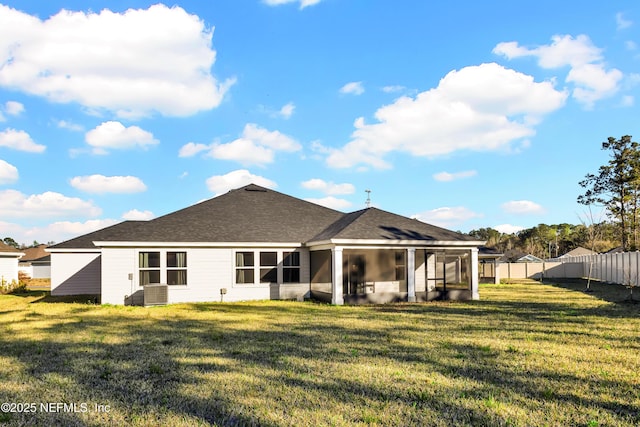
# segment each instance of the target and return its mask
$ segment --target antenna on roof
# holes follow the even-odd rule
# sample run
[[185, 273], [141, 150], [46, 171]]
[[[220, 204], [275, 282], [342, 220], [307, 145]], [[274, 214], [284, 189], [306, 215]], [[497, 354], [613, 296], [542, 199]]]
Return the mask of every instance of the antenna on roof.
[[370, 208], [371, 206], [371, 199], [370, 197], [371, 191], [372, 190], [368, 189], [364, 191], [367, 193], [366, 208]]

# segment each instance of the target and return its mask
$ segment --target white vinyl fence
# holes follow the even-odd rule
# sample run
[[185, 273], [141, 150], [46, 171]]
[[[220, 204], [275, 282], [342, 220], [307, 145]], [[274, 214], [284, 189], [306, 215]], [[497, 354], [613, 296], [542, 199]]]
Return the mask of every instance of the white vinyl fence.
[[571, 257], [562, 260], [562, 262], [576, 263], [577, 262], [582, 264], [584, 269], [584, 277], [590, 276], [592, 278], [604, 282], [622, 284], [636, 286], [640, 283], [640, 252], [622, 252], [624, 253], [604, 254], [590, 255]]
[[640, 283], [640, 252], [625, 252], [623, 253], [588, 255], [562, 258], [558, 258], [540, 263], [497, 263], [499, 278], [504, 279], [521, 279], [525, 278], [540, 279], [544, 274], [544, 278], [584, 278], [589, 277], [593, 279], [608, 283], [627, 284], [637, 287]]

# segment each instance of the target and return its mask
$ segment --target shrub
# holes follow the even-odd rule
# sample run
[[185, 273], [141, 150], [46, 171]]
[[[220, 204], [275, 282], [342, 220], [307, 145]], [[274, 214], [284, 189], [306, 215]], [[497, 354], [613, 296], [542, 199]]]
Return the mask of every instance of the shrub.
[[10, 282], [2, 277], [0, 280], [0, 294], [6, 294], [24, 292], [26, 291], [26, 282], [19, 282], [14, 279]]

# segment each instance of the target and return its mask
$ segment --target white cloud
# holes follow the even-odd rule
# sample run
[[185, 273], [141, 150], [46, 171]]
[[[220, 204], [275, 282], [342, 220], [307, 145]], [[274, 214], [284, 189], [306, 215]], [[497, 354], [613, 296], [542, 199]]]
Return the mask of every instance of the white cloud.
[[185, 116], [217, 107], [235, 79], [219, 83], [210, 72], [216, 58], [216, 52], [212, 47], [213, 28], [208, 27], [198, 16], [190, 14], [180, 7], [158, 4], [145, 9], [130, 9], [119, 14], [104, 8], [100, 13], [63, 10], [44, 20], [0, 4], [0, 85], [45, 98], [51, 102], [63, 103], [76, 102], [89, 109], [110, 111], [121, 117], [133, 118], [151, 115], [156, 112], [166, 116]]
[[223, 144], [216, 144], [210, 149], [209, 155], [217, 159], [235, 161], [243, 165], [261, 165], [274, 162], [274, 152], [270, 149], [259, 145], [250, 139], [240, 138], [229, 143]]
[[72, 131], [79, 132], [84, 131], [84, 127], [81, 125], [73, 123], [68, 121], [63, 120], [59, 120], [55, 123], [58, 128], [65, 129]]
[[339, 91], [340, 93], [345, 94], [361, 95], [365, 91], [363, 85], [361, 81], [357, 81], [359, 82], [350, 82], [341, 87]]
[[0, 147], [5, 147], [21, 151], [37, 153], [45, 152], [46, 146], [35, 143], [27, 132], [9, 128], [3, 131], [0, 131]]
[[109, 149], [130, 149], [138, 147], [145, 148], [158, 144], [160, 142], [154, 138], [152, 133], [144, 130], [137, 126], [126, 127], [119, 122], [115, 121], [109, 121], [103, 123], [86, 133], [85, 139], [88, 144], [93, 147], [93, 154], [106, 154]]
[[15, 101], [7, 101], [5, 104], [3, 111], [7, 114], [14, 116], [18, 116], [19, 115], [23, 112], [25, 111], [24, 105], [22, 103]]
[[211, 149], [211, 145], [208, 145], [199, 143], [189, 142], [181, 147], [179, 151], [179, 157], [191, 157], [201, 152], [206, 151]]
[[393, 93], [402, 91], [406, 89], [405, 86], [397, 85], [391, 85], [387, 86], [384, 86], [382, 89], [383, 92], [388, 93]]
[[586, 64], [582, 66], [574, 68], [568, 73], [566, 81], [575, 83], [576, 87], [573, 92], [573, 97], [590, 108], [596, 101], [614, 94], [619, 90], [619, 86], [624, 74], [617, 69], [605, 70], [603, 64]]
[[0, 185], [9, 184], [13, 183], [18, 180], [19, 175], [16, 167], [1, 159], [0, 160]]
[[535, 133], [534, 127], [544, 115], [561, 107], [565, 103], [566, 93], [555, 90], [551, 82], [536, 83], [532, 77], [493, 63], [465, 68], [451, 72], [441, 80], [437, 88], [418, 94], [415, 98], [404, 96], [389, 105], [379, 108], [374, 115], [378, 123], [366, 124], [362, 118], [356, 120], [352, 140], [340, 149], [333, 149], [326, 162], [330, 167], [347, 168], [362, 163], [378, 168], [387, 168], [391, 166], [383, 159], [386, 154], [395, 151], [405, 152], [415, 156], [437, 157], [461, 150], [482, 151], [507, 150], [514, 144], [522, 144]]
[[507, 224], [500, 224], [502, 225], [497, 225], [492, 228], [502, 233], [507, 234], [512, 234], [516, 233], [525, 229], [525, 227], [515, 225]]
[[75, 188], [85, 192], [94, 194], [115, 193], [136, 193], [145, 191], [147, 188], [143, 181], [136, 177], [132, 176], [106, 176], [98, 174], [87, 176], [76, 176], [70, 180], [70, 184]]
[[347, 200], [338, 198], [332, 196], [328, 196], [323, 198], [305, 198], [306, 201], [326, 207], [331, 209], [338, 210], [344, 210], [352, 206], [352, 203]]
[[588, 108], [592, 107], [594, 102], [603, 98], [610, 96], [618, 91], [624, 74], [616, 69], [608, 69], [603, 61], [602, 50], [594, 45], [587, 35], [579, 35], [574, 38], [569, 35], [561, 36], [557, 35], [552, 37], [552, 44], [531, 48], [522, 47], [516, 42], [509, 42], [499, 43], [492, 52], [510, 59], [532, 56], [537, 58], [539, 66], [548, 69], [554, 69], [569, 66], [570, 70], [565, 80], [568, 83], [572, 83], [576, 86], [573, 91], [573, 97]]
[[472, 211], [465, 207], [459, 206], [457, 207], [442, 207], [413, 215], [412, 217], [421, 221], [427, 223], [446, 228], [456, 227], [471, 219], [480, 217], [483, 215]]
[[299, 8], [301, 9], [318, 4], [322, 0], [263, 0], [264, 3], [270, 6], [277, 6], [292, 3], [299, 3]]
[[629, 20], [625, 19], [623, 13], [620, 12], [616, 14], [616, 20], [617, 28], [618, 30], [622, 30], [631, 27], [633, 24], [633, 22]]
[[154, 218], [155, 216], [152, 212], [148, 210], [142, 211], [136, 210], [138, 209], [134, 209], [124, 213], [122, 216], [122, 219], [127, 220], [149, 220]]
[[2, 204], [0, 204], [0, 217], [16, 217], [20, 218], [31, 217], [79, 216], [97, 216], [101, 214], [101, 209], [94, 205], [91, 201], [87, 201], [77, 198], [65, 196], [59, 193], [50, 191], [39, 194], [28, 196], [16, 190], [5, 190], [0, 192], [0, 200], [2, 200]]
[[288, 119], [292, 116], [295, 109], [295, 104], [292, 102], [290, 102], [286, 104], [279, 110], [278, 115], [283, 118]]
[[273, 181], [258, 175], [251, 174], [248, 170], [242, 169], [230, 172], [224, 175], [213, 176], [207, 179], [206, 182], [208, 189], [213, 192], [216, 196], [224, 193], [232, 189], [238, 188], [252, 183], [267, 188], [276, 188], [277, 184]]
[[[295, 152], [301, 149], [301, 145], [290, 137], [277, 131], [270, 131], [255, 124], [249, 123], [245, 127], [240, 138], [228, 143], [213, 143], [209, 152], [210, 156], [217, 159], [236, 161], [244, 165], [263, 165], [273, 162], [275, 155], [275, 151]], [[190, 147], [193, 148], [202, 148], [200, 147]]]
[[469, 171], [464, 171], [452, 173], [446, 172], [442, 172], [434, 174], [433, 177], [436, 181], [446, 182], [472, 177], [477, 175], [477, 171], [473, 170], [467, 170]]
[[527, 200], [517, 200], [513, 201], [510, 201], [502, 204], [501, 207], [505, 212], [513, 214], [541, 214], [545, 212], [545, 209], [540, 205], [534, 202]]
[[0, 221], [0, 235], [13, 237], [17, 242], [29, 244], [35, 240], [42, 242], [61, 242], [85, 234], [116, 224], [118, 221], [110, 219], [99, 219], [82, 222], [78, 222], [64, 221], [51, 223], [45, 226], [27, 227], [18, 224]]
[[352, 194], [355, 192], [355, 188], [353, 184], [348, 183], [336, 184], [332, 182], [327, 182], [321, 179], [314, 178], [301, 183], [302, 187], [306, 189], [320, 191], [327, 195], [343, 195]]

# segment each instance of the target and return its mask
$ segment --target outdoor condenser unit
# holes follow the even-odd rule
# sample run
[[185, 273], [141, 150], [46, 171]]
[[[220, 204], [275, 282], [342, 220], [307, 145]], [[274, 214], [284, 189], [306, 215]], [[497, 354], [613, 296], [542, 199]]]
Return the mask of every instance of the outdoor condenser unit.
[[168, 285], [164, 284], [149, 284], [144, 286], [144, 305], [147, 306], [160, 305], [164, 305], [168, 304]]

